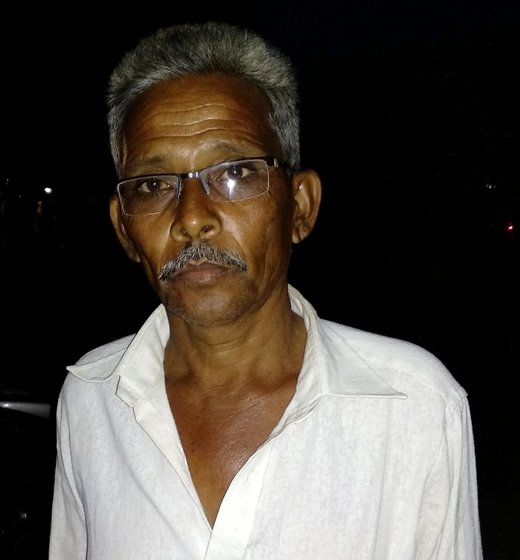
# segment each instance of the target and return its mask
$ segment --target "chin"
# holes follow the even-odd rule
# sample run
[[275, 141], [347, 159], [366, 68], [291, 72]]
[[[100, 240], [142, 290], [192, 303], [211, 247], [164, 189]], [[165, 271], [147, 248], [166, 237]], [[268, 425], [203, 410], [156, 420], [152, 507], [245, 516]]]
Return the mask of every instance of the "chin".
[[169, 314], [177, 316], [190, 325], [197, 326], [211, 326], [233, 322], [250, 308], [256, 302], [256, 297], [238, 290], [214, 291], [203, 289], [194, 290], [190, 293], [183, 292], [183, 298], [172, 298], [166, 297], [163, 302]]

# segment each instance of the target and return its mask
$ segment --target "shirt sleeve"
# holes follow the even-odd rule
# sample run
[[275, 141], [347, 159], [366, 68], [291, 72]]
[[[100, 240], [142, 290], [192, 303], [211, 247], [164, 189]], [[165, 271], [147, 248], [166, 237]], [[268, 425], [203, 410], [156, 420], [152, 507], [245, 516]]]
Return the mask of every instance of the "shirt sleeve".
[[70, 446], [69, 418], [66, 401], [62, 389], [57, 406], [57, 456], [56, 461], [49, 550], [49, 560], [86, 560], [87, 543], [85, 519], [82, 502], [76, 484]]
[[479, 517], [475, 451], [472, 426], [468, 401], [465, 396], [459, 403], [459, 407], [455, 407], [446, 414], [444, 433], [437, 458], [426, 483], [423, 499], [423, 509], [417, 537], [417, 558], [441, 560], [482, 560], [482, 550]]

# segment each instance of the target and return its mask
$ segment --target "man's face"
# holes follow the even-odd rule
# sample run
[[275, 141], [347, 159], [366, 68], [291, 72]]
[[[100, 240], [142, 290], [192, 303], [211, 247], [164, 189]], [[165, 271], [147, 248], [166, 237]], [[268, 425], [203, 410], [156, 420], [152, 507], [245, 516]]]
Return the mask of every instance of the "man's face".
[[[198, 179], [186, 179], [178, 205], [173, 204], [157, 215], [127, 216], [122, 213], [117, 198], [111, 200], [111, 214], [119, 237], [129, 256], [142, 264], [150, 282], [169, 312], [182, 317], [189, 323], [207, 325], [225, 323], [259, 307], [273, 294], [280, 293], [285, 289], [295, 210], [294, 187], [283, 169], [270, 168], [270, 191], [254, 198], [235, 202], [211, 200], [204, 192]], [[214, 73], [207, 76], [188, 77], [158, 84], [140, 98], [129, 115], [125, 126], [124, 161], [125, 177], [194, 171], [223, 161], [259, 156], [281, 157], [281, 147], [269, 124], [266, 100], [252, 85]], [[160, 279], [161, 268], [178, 255], [184, 247], [199, 244], [209, 244], [216, 248], [232, 252], [243, 260], [247, 268], [204, 261], [192, 261], [175, 273]]]

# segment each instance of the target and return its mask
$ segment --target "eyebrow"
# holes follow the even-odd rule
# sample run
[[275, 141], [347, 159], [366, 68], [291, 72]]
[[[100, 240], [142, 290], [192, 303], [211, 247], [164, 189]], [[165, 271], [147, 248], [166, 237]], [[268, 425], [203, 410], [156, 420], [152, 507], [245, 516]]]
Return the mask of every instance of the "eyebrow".
[[[167, 174], [171, 172], [171, 162], [166, 153], [161, 153], [147, 158], [138, 162], [136, 166], [132, 166], [128, 171], [130, 171], [130, 177], [136, 177], [161, 174]], [[242, 149], [238, 149], [238, 146], [229, 142], [218, 139], [207, 143], [204, 149], [211, 150], [216, 150], [222, 153], [220, 158], [209, 165], [220, 163], [229, 159], [241, 159], [249, 157], [254, 157], [259, 154], [248, 154]], [[166, 167], [166, 171], [157, 171], [157, 167]]]

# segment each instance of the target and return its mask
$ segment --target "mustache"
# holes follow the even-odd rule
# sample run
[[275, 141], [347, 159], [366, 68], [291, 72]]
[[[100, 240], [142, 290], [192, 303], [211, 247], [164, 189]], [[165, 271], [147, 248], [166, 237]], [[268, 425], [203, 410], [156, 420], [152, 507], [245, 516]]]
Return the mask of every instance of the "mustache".
[[232, 251], [221, 249], [205, 243], [197, 243], [199, 244], [185, 246], [175, 258], [169, 261], [162, 266], [158, 277], [159, 281], [163, 281], [169, 276], [180, 270], [191, 261], [196, 261], [205, 260], [228, 267], [237, 268], [243, 271], [247, 270], [247, 265], [244, 259]]

